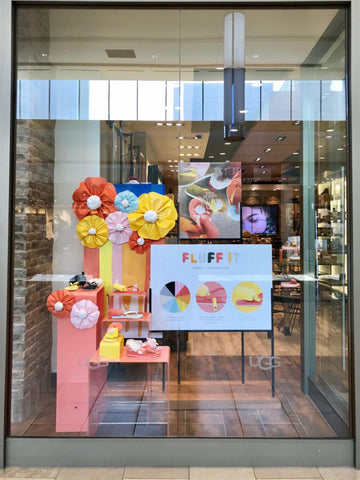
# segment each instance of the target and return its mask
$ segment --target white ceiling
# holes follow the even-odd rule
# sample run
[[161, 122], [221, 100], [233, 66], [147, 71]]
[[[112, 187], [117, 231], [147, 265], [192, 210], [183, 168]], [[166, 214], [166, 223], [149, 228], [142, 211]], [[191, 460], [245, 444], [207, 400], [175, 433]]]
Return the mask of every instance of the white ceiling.
[[[179, 65], [181, 65], [183, 79], [193, 79], [194, 69], [222, 67], [223, 62], [224, 17], [228, 10], [163, 10], [81, 9], [49, 9], [49, 32], [50, 40], [47, 55], [40, 62], [58, 73], [56, 78], [73, 78], [76, 74], [84, 79], [84, 72], [88, 71], [88, 78], [100, 78], [141, 79], [147, 78], [175, 79], [179, 77]], [[253, 74], [256, 68], [290, 69], [286, 78], [297, 78], [299, 68], [337, 13], [338, 9], [260, 9], [244, 10], [246, 26], [246, 67], [249, 78], [264, 78], [264, 74]], [[105, 49], [135, 49], [136, 58], [114, 59], [107, 56]], [[27, 39], [23, 37], [19, 52], [26, 43], [29, 49], [29, 39], [36, 48], [37, 34], [30, 32]]]

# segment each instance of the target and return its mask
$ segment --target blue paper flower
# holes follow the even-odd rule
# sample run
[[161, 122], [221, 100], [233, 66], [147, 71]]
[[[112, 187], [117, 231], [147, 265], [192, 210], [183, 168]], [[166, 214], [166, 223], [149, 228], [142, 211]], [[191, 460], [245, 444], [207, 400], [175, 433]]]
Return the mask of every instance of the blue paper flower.
[[134, 211], [138, 208], [138, 199], [136, 195], [128, 190], [121, 192], [116, 196], [116, 197], [114, 202], [117, 209], [125, 213], [130, 213]]

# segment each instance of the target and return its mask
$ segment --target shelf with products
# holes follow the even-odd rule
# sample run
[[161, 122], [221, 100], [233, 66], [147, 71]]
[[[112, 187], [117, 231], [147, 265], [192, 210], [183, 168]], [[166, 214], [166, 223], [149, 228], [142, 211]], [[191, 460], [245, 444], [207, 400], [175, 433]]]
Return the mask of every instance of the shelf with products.
[[345, 181], [344, 176], [341, 171], [333, 172], [324, 172], [325, 181], [319, 181], [317, 187], [316, 215], [317, 225], [316, 235], [317, 241], [317, 276], [321, 292], [321, 296], [330, 300], [338, 300], [342, 298], [347, 289], [347, 270], [346, 221], [346, 210]]

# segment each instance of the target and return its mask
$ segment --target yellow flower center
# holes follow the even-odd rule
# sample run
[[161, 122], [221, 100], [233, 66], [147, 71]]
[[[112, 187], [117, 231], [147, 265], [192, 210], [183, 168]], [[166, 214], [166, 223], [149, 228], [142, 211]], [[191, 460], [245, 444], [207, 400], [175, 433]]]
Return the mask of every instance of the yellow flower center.
[[157, 213], [156, 212], [152, 210], [149, 210], [145, 212], [144, 217], [145, 221], [146, 221], [150, 223], [155, 223], [158, 217]]

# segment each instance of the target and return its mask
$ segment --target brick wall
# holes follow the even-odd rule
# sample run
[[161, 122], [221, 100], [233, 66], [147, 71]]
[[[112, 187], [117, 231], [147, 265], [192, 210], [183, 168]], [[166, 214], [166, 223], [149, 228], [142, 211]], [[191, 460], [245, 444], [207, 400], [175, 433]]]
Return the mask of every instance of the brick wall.
[[52, 337], [51, 330], [51, 317], [45, 305], [46, 299], [52, 290], [52, 281], [33, 281], [35, 275], [52, 274], [53, 246], [54, 160], [54, 132], [55, 122], [51, 121], [19, 120], [17, 125], [15, 227], [14, 290], [13, 324], [12, 422], [24, 421], [31, 416], [49, 390]]

